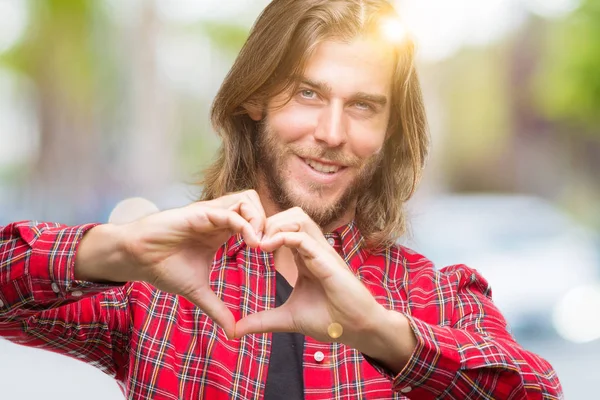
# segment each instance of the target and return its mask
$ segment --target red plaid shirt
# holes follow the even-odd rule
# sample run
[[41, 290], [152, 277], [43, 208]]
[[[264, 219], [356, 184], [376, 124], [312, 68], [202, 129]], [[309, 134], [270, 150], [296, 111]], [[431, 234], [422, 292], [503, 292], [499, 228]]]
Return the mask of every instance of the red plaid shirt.
[[[162, 292], [145, 283], [130, 283], [120, 286], [106, 286], [73, 280], [73, 270], [76, 250], [81, 237], [92, 225], [73, 227], [22, 222], [0, 228], [0, 336], [20, 344], [50, 350], [90, 363], [116, 379], [128, 399], [261, 399], [264, 392], [271, 347], [271, 334], [250, 335], [238, 340], [227, 340], [223, 332], [200, 310], [183, 298]], [[430, 261], [404, 247], [395, 246], [376, 253], [366, 252], [360, 232], [351, 223], [326, 237], [382, 305], [407, 315], [419, 342], [411, 359], [400, 374], [393, 376], [355, 350], [342, 344], [321, 343], [306, 337], [303, 362], [305, 399], [435, 399], [558, 399], [563, 395], [556, 373], [545, 360], [521, 348], [507, 332], [504, 319], [492, 302], [488, 285], [474, 270], [458, 264], [437, 272]], [[273, 307], [275, 302], [275, 271], [271, 255], [246, 247], [238, 237], [232, 237], [217, 253], [211, 276], [214, 290], [229, 306], [237, 318]], [[324, 359], [314, 356], [318, 352], [323, 352]]]

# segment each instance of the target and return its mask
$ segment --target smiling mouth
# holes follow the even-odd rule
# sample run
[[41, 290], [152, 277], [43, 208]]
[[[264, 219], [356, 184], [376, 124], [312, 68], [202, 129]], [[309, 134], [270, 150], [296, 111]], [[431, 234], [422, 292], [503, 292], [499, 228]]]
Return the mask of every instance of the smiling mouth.
[[326, 174], [334, 174], [338, 172], [344, 168], [346, 168], [338, 165], [324, 164], [314, 160], [308, 159], [303, 159], [304, 162], [315, 171]]

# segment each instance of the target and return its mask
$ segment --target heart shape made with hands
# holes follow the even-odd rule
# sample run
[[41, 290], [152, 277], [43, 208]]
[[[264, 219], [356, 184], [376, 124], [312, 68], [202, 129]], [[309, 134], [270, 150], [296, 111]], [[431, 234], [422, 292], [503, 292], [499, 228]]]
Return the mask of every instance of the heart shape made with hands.
[[304, 334], [323, 342], [339, 341], [348, 344], [359, 341], [362, 328], [379, 316], [383, 308], [375, 299], [370, 292], [349, 268], [347, 264], [328, 242], [317, 224], [300, 208], [293, 208], [272, 216], [266, 220], [264, 235], [260, 246], [263, 251], [274, 252], [284, 247], [291, 249], [292, 257], [298, 272], [298, 278], [289, 299], [280, 307], [248, 315], [237, 322], [234, 336], [239, 337], [251, 333], [276, 332], [295, 332]]
[[[342, 341], [347, 344], [358, 341], [358, 333], [365, 322], [373, 319], [382, 308], [362, 283], [349, 269], [345, 262], [327, 241], [318, 225], [301, 209], [296, 207], [266, 218], [256, 191], [249, 191], [231, 195], [219, 204], [237, 216], [237, 231], [248, 239], [250, 234], [242, 231], [241, 218], [256, 231], [259, 242], [251, 238], [247, 241], [267, 252], [273, 253], [282, 248], [290, 248], [291, 256], [286, 259], [296, 265], [288, 268], [297, 268], [298, 278], [289, 299], [280, 307], [249, 315], [236, 322], [231, 312], [206, 283], [190, 293], [178, 287], [179, 282], [168, 284], [167, 290], [184, 296], [194, 303], [225, 330], [226, 336], [238, 338], [251, 333], [280, 332], [298, 332], [323, 342]], [[146, 199], [135, 198], [122, 201], [111, 214], [110, 223], [124, 224], [158, 212], [158, 208]], [[231, 224], [232, 218], [212, 219], [212, 225]], [[170, 277], [189, 272], [182, 269], [169, 272]], [[179, 263], [173, 263], [172, 269], [179, 268]], [[186, 211], [194, 209], [186, 206]]]

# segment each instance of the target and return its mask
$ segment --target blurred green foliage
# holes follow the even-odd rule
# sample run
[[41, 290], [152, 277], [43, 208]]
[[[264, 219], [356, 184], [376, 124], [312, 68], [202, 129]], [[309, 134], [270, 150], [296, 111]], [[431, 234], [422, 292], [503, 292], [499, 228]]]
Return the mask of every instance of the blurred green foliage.
[[19, 44], [2, 56], [1, 62], [9, 67], [28, 76], [39, 86], [51, 85], [59, 89], [60, 94], [67, 96], [82, 107], [89, 106], [93, 96], [96, 73], [105, 66], [96, 54], [92, 41], [92, 31], [102, 17], [101, 9], [94, 0], [55, 0], [37, 1], [33, 0], [28, 3], [30, 19], [29, 26], [24, 38]]
[[535, 82], [536, 101], [544, 115], [551, 120], [568, 123], [569, 125], [580, 127], [576, 131], [594, 135], [600, 138], [600, 81], [600, 0], [583, 0], [579, 8], [567, 17], [550, 25], [547, 30], [544, 52], [538, 77]]
[[240, 51], [248, 36], [249, 32], [248, 27], [242, 26], [224, 21], [223, 22], [209, 21], [203, 21], [198, 24], [193, 26], [192, 29], [197, 30], [200, 34], [209, 38], [215, 47], [222, 51], [235, 56]]

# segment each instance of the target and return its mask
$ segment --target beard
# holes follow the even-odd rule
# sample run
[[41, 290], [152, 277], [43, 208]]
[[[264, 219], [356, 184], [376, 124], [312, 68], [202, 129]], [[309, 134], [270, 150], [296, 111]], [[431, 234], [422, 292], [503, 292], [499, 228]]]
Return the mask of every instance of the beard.
[[[323, 147], [317, 145], [309, 147], [292, 144], [287, 145], [281, 142], [280, 137], [270, 126], [267, 117], [259, 126], [259, 130], [255, 144], [255, 152], [259, 173], [271, 199], [281, 211], [295, 207], [299, 207], [317, 224], [323, 229], [330, 226], [344, 215], [350, 207], [356, 207], [356, 203], [359, 197], [369, 189], [369, 184], [372, 180], [383, 157], [383, 152], [377, 153], [365, 160], [358, 157], [345, 155], [342, 150]], [[310, 158], [325, 159], [348, 167], [357, 168], [359, 172], [347, 186], [339, 197], [332, 202], [326, 202], [323, 198], [325, 193], [328, 189], [328, 185], [313, 182], [308, 185], [310, 199], [305, 199], [294, 193], [285, 178], [286, 168], [286, 160], [295, 156], [305, 159]]]

